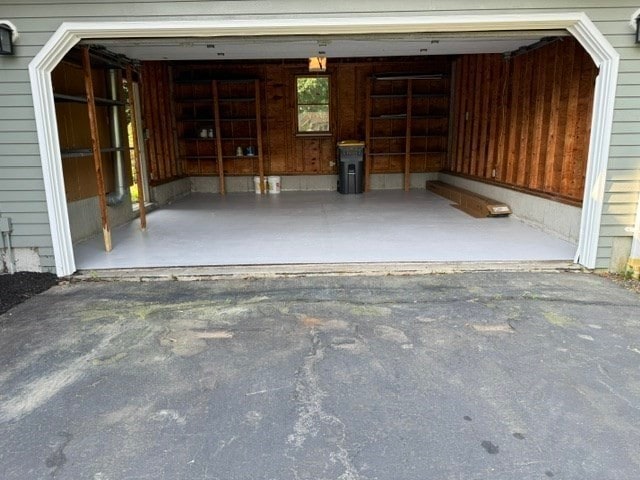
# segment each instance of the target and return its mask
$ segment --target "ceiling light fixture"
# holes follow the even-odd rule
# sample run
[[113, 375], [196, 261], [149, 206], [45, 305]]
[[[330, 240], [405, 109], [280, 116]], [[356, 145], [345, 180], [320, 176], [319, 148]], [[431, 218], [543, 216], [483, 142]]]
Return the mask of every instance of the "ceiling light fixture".
[[327, 65], [327, 58], [324, 56], [316, 56], [314, 57], [309, 57], [309, 72], [325, 72]]

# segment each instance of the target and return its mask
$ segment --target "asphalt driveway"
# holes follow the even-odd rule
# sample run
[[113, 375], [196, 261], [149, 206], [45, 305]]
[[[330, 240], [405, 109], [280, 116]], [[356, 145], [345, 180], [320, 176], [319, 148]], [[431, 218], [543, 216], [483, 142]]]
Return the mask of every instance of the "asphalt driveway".
[[640, 296], [599, 277], [580, 273], [478, 273], [400, 277], [321, 277], [203, 282], [89, 282], [58, 286], [0, 315], [0, 479], [27, 479], [314, 479], [364, 480], [369, 479], [633, 479], [640, 469]]

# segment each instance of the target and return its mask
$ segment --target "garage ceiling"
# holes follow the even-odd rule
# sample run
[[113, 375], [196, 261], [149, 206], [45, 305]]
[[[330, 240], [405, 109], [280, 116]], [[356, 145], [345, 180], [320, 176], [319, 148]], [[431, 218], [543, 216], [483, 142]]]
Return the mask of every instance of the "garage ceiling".
[[330, 58], [437, 55], [445, 55], [510, 52], [534, 44], [544, 38], [552, 36], [567, 36], [569, 32], [544, 30], [527, 32], [506, 32], [443, 34], [379, 35], [267, 37], [263, 36], [241, 37], [121, 39], [92, 41], [87, 39], [82, 43], [102, 45], [112, 52], [125, 55], [129, 58], [143, 60], [248, 60], [305, 58], [318, 55], [325, 55]]

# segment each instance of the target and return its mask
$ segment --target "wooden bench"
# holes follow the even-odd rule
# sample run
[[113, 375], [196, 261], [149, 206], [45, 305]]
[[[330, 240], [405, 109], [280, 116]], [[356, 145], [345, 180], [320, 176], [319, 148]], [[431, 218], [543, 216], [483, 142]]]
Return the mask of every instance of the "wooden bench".
[[470, 191], [441, 182], [437, 181], [426, 181], [426, 189], [434, 193], [450, 200], [456, 204], [455, 207], [476, 218], [493, 217], [503, 217], [512, 214], [510, 207], [504, 203], [483, 196]]

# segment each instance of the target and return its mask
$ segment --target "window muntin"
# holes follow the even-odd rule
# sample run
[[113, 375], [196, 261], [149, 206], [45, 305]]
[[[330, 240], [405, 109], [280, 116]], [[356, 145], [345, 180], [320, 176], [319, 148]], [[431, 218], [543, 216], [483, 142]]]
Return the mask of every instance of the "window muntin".
[[297, 121], [297, 133], [328, 133], [330, 130], [330, 81], [328, 76], [297, 76], [296, 81]]

